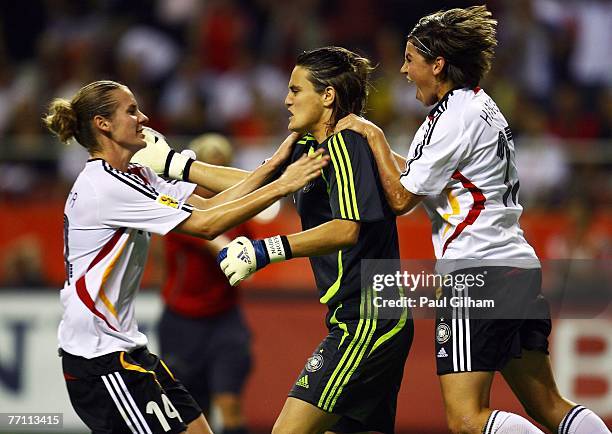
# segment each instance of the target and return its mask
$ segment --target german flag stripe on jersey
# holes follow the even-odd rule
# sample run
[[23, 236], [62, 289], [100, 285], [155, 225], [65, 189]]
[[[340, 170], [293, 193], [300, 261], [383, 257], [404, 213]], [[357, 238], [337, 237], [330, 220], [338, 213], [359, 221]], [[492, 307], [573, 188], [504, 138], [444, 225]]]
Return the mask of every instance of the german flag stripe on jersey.
[[332, 412], [337, 401], [341, 394], [344, 387], [349, 381], [352, 375], [362, 361], [374, 333], [376, 329], [378, 310], [373, 301], [373, 289], [369, 288], [361, 292], [360, 317], [356, 331], [350, 342], [347, 346], [343, 355], [327, 383], [320, 398], [317, 406], [325, 411]]
[[96, 307], [94, 302], [90, 295], [86, 285], [86, 274], [90, 270], [113, 250], [121, 237], [125, 232], [127, 228], [120, 228], [115, 233], [111, 239], [99, 252], [87, 269], [86, 273], [78, 279], [76, 285], [77, 294], [80, 299], [91, 312], [105, 322], [111, 330], [117, 331], [117, 329], [111, 325], [105, 315], [100, 312]]
[[482, 191], [476, 186], [457, 169], [452, 175], [452, 179], [459, 180], [462, 184], [463, 188], [467, 189], [471, 193], [473, 200], [473, 204], [464, 220], [458, 224], [454, 232], [446, 241], [443, 246], [442, 254], [444, 254], [451, 242], [457, 238], [463, 231], [466, 227], [474, 223], [485, 208], [486, 198]]
[[338, 191], [340, 212], [342, 218], [354, 220], [360, 220], [359, 210], [357, 204], [357, 199], [353, 171], [353, 166], [342, 134], [339, 133], [330, 139], [328, 149], [334, 168]]
[[106, 283], [112, 272], [118, 260], [122, 254], [129, 241], [130, 234], [118, 251], [104, 272], [101, 284], [100, 286], [99, 297], [112, 315], [118, 320], [118, 315], [115, 307], [112, 303], [108, 298], [106, 294], [105, 289]]

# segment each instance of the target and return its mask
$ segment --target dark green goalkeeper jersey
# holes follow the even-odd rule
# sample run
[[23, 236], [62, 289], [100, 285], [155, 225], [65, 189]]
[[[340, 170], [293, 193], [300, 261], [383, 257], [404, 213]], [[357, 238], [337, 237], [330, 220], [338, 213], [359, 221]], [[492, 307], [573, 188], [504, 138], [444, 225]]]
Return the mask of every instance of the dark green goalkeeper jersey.
[[[371, 274], [399, 270], [399, 251], [396, 218], [386, 201], [379, 177], [375, 160], [366, 140], [354, 131], [346, 130], [327, 138], [321, 145], [310, 134], [301, 138], [294, 149], [290, 162], [296, 161], [303, 153], [311, 153], [322, 147], [331, 157], [330, 162], [322, 171], [322, 175], [294, 194], [294, 201], [301, 219], [303, 230], [307, 230], [335, 219], [351, 220], [360, 223], [360, 231], [357, 243], [353, 246], [328, 255], [309, 257], [320, 296], [320, 301], [331, 308], [341, 303], [347, 308], [352, 306], [357, 314], [362, 288], [371, 285]], [[385, 259], [384, 263], [364, 266], [364, 283], [362, 283], [362, 259]]]

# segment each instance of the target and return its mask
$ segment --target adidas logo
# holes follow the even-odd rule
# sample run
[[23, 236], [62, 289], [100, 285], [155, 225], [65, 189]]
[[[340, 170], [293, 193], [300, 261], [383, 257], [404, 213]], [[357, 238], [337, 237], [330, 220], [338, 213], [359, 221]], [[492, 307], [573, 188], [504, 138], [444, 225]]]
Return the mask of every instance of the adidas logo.
[[304, 375], [303, 377], [299, 378], [295, 385], [297, 385], [307, 389], [309, 388], [308, 379], [308, 375]]
[[250, 258], [246, 250], [246, 248], [244, 248], [237, 256], [237, 258], [248, 264], [252, 263], [251, 262]]
[[437, 358], [443, 358], [448, 357], [448, 355], [444, 348], [443, 346], [437, 354]]

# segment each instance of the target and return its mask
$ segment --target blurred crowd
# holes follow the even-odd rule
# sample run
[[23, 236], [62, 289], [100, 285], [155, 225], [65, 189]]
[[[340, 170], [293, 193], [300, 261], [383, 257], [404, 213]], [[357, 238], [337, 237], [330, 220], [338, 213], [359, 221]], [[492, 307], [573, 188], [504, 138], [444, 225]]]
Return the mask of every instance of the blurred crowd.
[[[420, 16], [437, 9], [481, 3], [472, 1], [322, 0], [33, 0], [26, 2], [3, 2], [0, 18], [0, 154], [3, 160], [19, 164], [4, 164], [0, 174], [0, 188], [3, 194], [28, 192], [37, 182], [36, 169], [43, 172], [47, 188], [49, 176], [65, 172], [69, 182], [83, 156], [59, 158], [39, 120], [53, 96], [70, 98], [82, 84], [106, 77], [127, 84], [134, 92], [152, 127], [169, 136], [188, 136], [214, 130], [228, 135], [238, 144], [239, 164], [246, 167], [259, 163], [260, 156], [286, 132], [287, 112], [283, 104], [287, 80], [297, 54], [302, 50], [330, 44], [341, 45], [365, 54], [377, 64], [367, 116], [383, 127], [399, 150], [405, 149], [425, 112], [400, 73], [405, 37]], [[568, 182], [581, 191], [598, 183], [593, 200], [600, 202], [611, 198], [609, 192], [601, 198], [601, 182], [609, 188], [609, 171], [601, 169], [602, 164], [609, 167], [612, 108], [612, 45], [604, 42], [612, 40], [612, 3], [608, 0], [502, 0], [486, 2], [499, 21], [499, 44], [495, 65], [483, 86], [499, 104], [519, 140], [523, 199], [550, 206], [564, 199], [555, 190], [567, 191]], [[584, 185], [570, 177], [578, 178], [591, 179]], [[605, 176], [594, 184], [592, 176]]]
[[[87, 155], [79, 146], [62, 146], [42, 128], [41, 117], [53, 97], [70, 98], [83, 84], [100, 79], [113, 79], [130, 86], [152, 126], [166, 135], [179, 147], [191, 137], [206, 132], [219, 132], [229, 137], [236, 146], [236, 165], [249, 169], [259, 164], [287, 133], [287, 113], [284, 103], [289, 75], [298, 52], [324, 45], [341, 45], [365, 55], [377, 64], [366, 116], [384, 128], [393, 147], [403, 154], [427, 111], [414, 97], [415, 91], [400, 73], [406, 36], [419, 17], [436, 10], [480, 4], [484, 1], [400, 0], [33, 0], [25, 2], [2, 2], [0, 17], [0, 202], [62, 200]], [[611, 207], [612, 199], [612, 0], [495, 0], [485, 2], [498, 20], [499, 45], [493, 69], [482, 84], [507, 117], [515, 137], [521, 181], [521, 202], [531, 208], [562, 209], [569, 207], [589, 210], [588, 214]]]

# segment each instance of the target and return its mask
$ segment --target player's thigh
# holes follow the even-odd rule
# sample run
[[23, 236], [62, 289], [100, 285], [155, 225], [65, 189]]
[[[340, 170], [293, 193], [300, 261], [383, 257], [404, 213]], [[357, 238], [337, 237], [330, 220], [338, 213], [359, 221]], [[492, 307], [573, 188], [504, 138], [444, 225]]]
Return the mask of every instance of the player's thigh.
[[575, 404], [563, 398], [559, 392], [553, 374], [549, 356], [541, 351], [532, 351], [524, 350], [521, 358], [511, 360], [502, 371], [504, 378], [531, 417], [549, 427], [557, 427], [565, 415]]
[[340, 419], [339, 415], [326, 412], [311, 404], [293, 397], [288, 397], [274, 425], [272, 432], [274, 434], [316, 434], [324, 432], [334, 425]]

